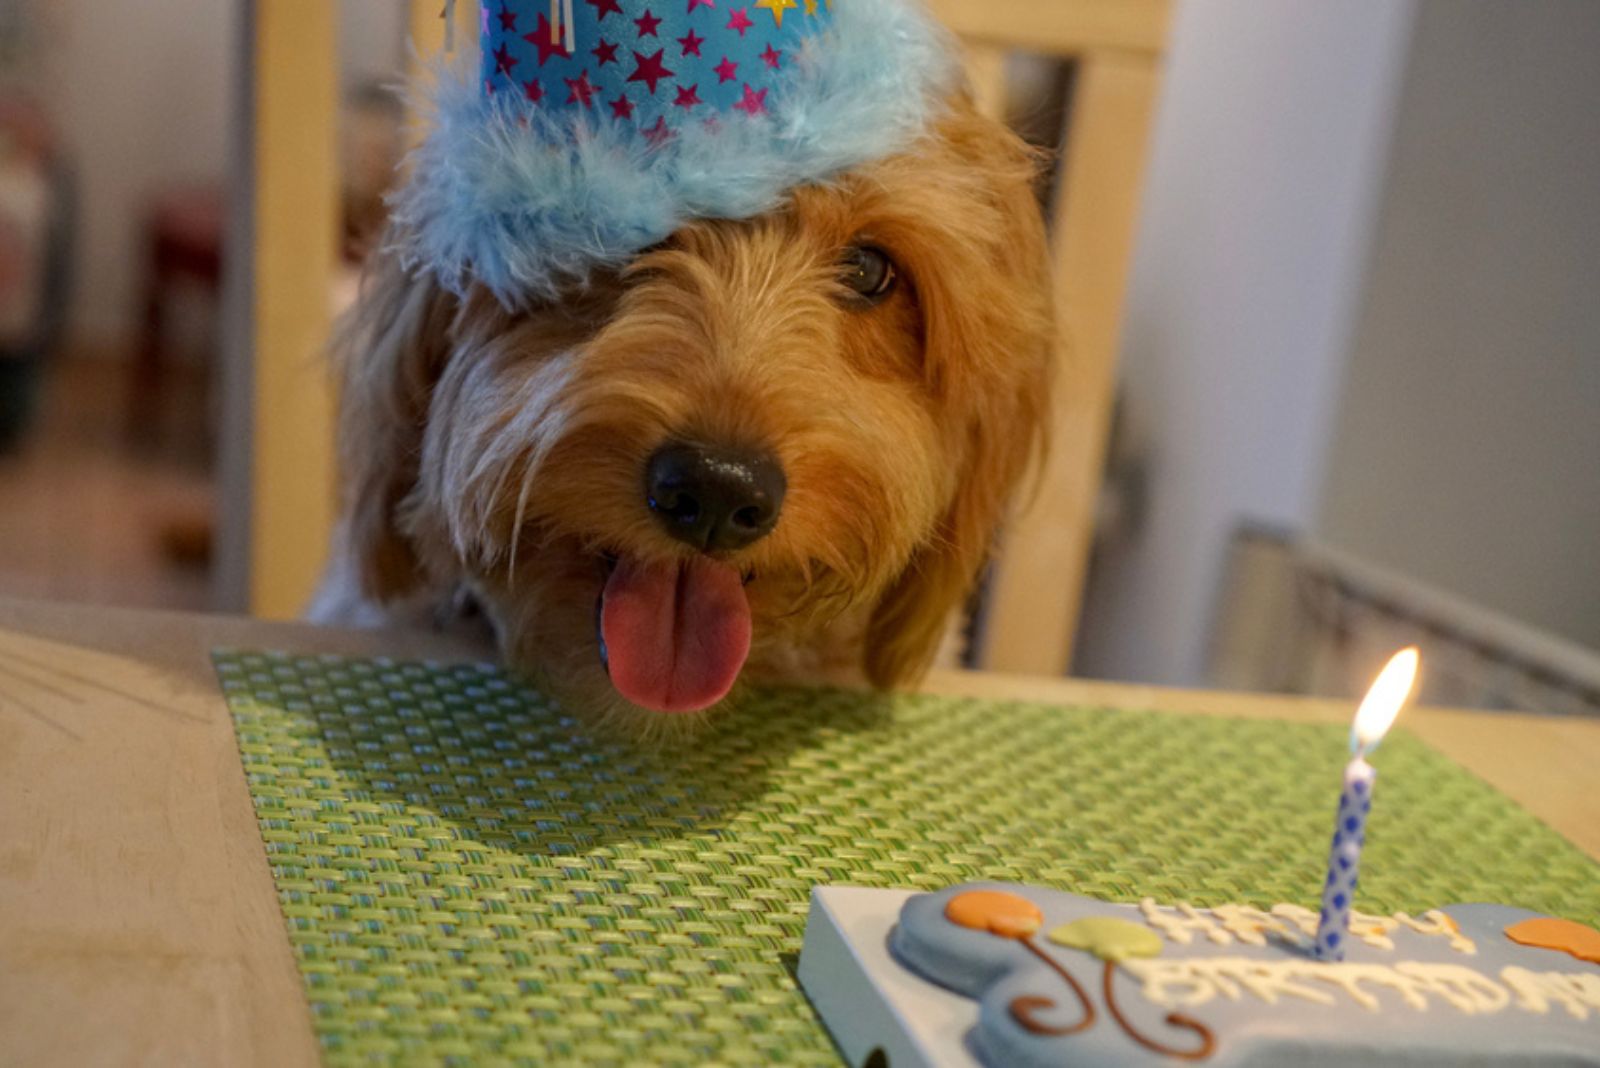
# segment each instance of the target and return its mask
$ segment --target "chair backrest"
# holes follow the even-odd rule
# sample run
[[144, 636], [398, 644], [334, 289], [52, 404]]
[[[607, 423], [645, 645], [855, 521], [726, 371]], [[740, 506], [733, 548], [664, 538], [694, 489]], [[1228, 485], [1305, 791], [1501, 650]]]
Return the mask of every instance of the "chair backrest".
[[[1006, 55], [1013, 50], [1071, 59], [1076, 73], [1051, 224], [1064, 343], [1051, 453], [1035, 501], [1009, 524], [986, 593], [974, 664], [990, 669], [1055, 674], [1067, 670], [1076, 628], [1110, 417], [1120, 319], [1133, 245], [1141, 180], [1170, 15], [1170, 0], [928, 0], [932, 9], [969, 44], [972, 78], [981, 105], [998, 114], [1006, 102]], [[337, 221], [334, 145], [337, 118], [336, 7], [323, 0], [251, 0], [249, 146], [241, 214], [246, 240], [234, 241], [234, 284], [248, 296], [248, 324], [235, 339], [230, 411], [251, 424], [250, 445], [230, 474], [248, 488], [248, 501], [224, 502], [222, 566], [232, 557], [242, 576], [231, 585], [249, 593], [230, 605], [281, 618], [300, 612], [318, 580], [333, 518], [332, 395], [316, 358], [327, 332]], [[421, 57], [443, 46], [440, 0], [412, 0], [411, 34]], [[459, 3], [458, 39], [473, 40], [473, 4]]]
[[[234, 189], [248, 192], [236, 198], [229, 252], [228, 355], [223, 374], [223, 410], [230, 432], [223, 436], [217, 587], [220, 607], [285, 619], [303, 612], [320, 578], [335, 516], [334, 394], [320, 357], [330, 330], [339, 233], [337, 126], [341, 117], [337, 39], [339, 7], [325, 0], [250, 0], [244, 6], [248, 55], [242, 69], [244, 151], [238, 155]], [[411, 0], [409, 32], [420, 63], [443, 47], [442, 0]], [[456, 4], [457, 39], [471, 42], [476, 29], [473, 3]]]
[[1007, 99], [1007, 54], [1017, 51], [1071, 60], [1074, 72], [1070, 111], [1061, 139], [1064, 153], [1050, 220], [1063, 339], [1051, 448], [1035, 498], [1009, 522], [984, 593], [969, 663], [985, 669], [1057, 675], [1068, 671], [1079, 616], [1113, 403], [1122, 310], [1132, 256], [1146, 151], [1154, 115], [1171, 12], [1171, 0], [929, 0], [930, 6], [969, 46], [969, 70], [979, 105], [999, 116]]
[[339, 221], [337, 188], [336, 129], [338, 114], [337, 5], [321, 0], [250, 0], [241, 7], [247, 23], [239, 92], [242, 151], [235, 153], [224, 316], [226, 341], [221, 379], [223, 420], [216, 579], [219, 607], [290, 619], [304, 608], [321, 572], [334, 519], [333, 391], [320, 356], [328, 334]]

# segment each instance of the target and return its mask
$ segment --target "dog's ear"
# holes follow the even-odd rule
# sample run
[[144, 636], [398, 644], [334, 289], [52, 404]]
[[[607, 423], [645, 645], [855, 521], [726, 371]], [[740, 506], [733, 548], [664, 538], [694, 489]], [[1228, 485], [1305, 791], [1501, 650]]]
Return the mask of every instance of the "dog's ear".
[[376, 601], [390, 601], [414, 590], [422, 581], [422, 568], [399, 523], [399, 509], [415, 485], [422, 439], [430, 397], [448, 355], [451, 327], [459, 302], [429, 277], [408, 271], [392, 254], [379, 251], [369, 264], [359, 301], [337, 331], [333, 346], [333, 362], [339, 389], [338, 441], [342, 504], [339, 536], [359, 578], [362, 595]]
[[987, 556], [1012, 494], [1045, 443], [1055, 337], [1048, 251], [1035, 186], [1037, 167], [1035, 153], [999, 124], [978, 116], [969, 105], [961, 104], [941, 126], [936, 151], [954, 155], [963, 197], [940, 223], [942, 247], [923, 255], [913, 271], [922, 320], [926, 383], [942, 425], [950, 428], [949, 450], [958, 476], [954, 497], [932, 540], [918, 551], [873, 612], [866, 635], [865, 666], [871, 682], [884, 689], [917, 680], [934, 659], [954, 610], [963, 603]]

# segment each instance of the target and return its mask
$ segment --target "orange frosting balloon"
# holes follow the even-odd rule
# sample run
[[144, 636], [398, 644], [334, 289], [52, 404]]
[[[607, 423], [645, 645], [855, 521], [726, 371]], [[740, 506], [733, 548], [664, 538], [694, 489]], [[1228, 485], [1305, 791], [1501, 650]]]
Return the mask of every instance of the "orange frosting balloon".
[[1037, 931], [1043, 923], [1042, 913], [1033, 903], [1018, 895], [1003, 891], [978, 890], [961, 893], [950, 899], [945, 910], [946, 918], [963, 927], [985, 931], [1002, 937], [1020, 939]]
[[1581, 960], [1600, 964], [1600, 931], [1570, 920], [1551, 918], [1535, 918], [1519, 922], [1504, 929], [1506, 936], [1517, 943], [1533, 947], [1563, 951]]

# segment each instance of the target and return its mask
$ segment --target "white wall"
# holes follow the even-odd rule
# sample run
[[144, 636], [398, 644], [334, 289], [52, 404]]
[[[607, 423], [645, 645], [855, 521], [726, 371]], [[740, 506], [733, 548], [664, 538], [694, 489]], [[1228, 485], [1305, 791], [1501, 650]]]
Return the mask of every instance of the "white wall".
[[1408, 70], [1393, 159], [1321, 507], [1319, 534], [1354, 553], [1583, 643], [1600, 648], [1600, 6], [1588, 0], [1424, 0]]
[[48, 0], [53, 39], [45, 63], [50, 82], [47, 104], [77, 166], [80, 200], [78, 262], [71, 326], [75, 338], [97, 346], [116, 343], [138, 319], [144, 253], [140, 237], [144, 208], [153, 191], [174, 183], [223, 177], [235, 53], [232, 33], [236, 4], [216, 0]]
[[1148, 521], [1136, 543], [1097, 563], [1091, 582], [1075, 671], [1079, 674], [1177, 684], [1198, 683], [1227, 534], [1243, 515], [1300, 525], [1310, 522], [1319, 494], [1323, 454], [1368, 242], [1413, 7], [1410, 0], [1349, 5], [1313, 0], [1189, 0], [1179, 6], [1130, 291], [1122, 355], [1126, 409], [1136, 436], [1148, 441], [1151, 475]]

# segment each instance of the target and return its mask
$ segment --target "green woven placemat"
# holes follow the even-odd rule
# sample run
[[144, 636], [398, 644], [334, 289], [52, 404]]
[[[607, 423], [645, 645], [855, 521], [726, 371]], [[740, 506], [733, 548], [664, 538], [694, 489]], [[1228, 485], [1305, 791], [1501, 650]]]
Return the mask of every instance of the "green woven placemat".
[[[586, 736], [539, 695], [489, 668], [229, 652], [215, 657], [292, 941], [327, 1061], [342, 1064], [379, 1057], [551, 1064], [837, 1064], [829, 1039], [790, 977], [814, 883], [933, 888], [976, 877], [1027, 881], [1111, 899], [1316, 903], [1347, 736], [1343, 728], [927, 697], [886, 699], [833, 691], [772, 691], [680, 749], [645, 752]], [[1375, 912], [1469, 901], [1507, 901], [1589, 922], [1600, 920], [1600, 869], [1569, 843], [1476, 778], [1399, 730], [1376, 755], [1380, 775], [1363, 868], [1361, 906]]]

